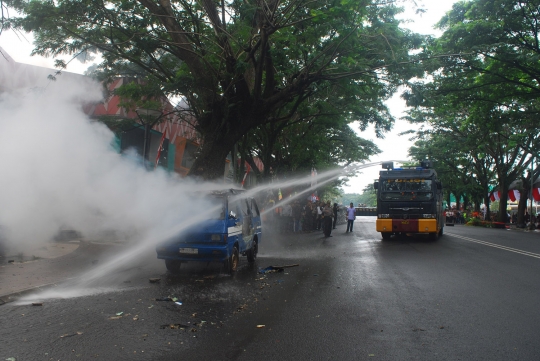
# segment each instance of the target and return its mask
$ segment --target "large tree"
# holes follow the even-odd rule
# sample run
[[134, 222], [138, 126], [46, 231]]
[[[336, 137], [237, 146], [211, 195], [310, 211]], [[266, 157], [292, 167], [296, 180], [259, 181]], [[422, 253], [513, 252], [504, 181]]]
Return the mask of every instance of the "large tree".
[[484, 75], [482, 80], [463, 90], [502, 87], [508, 92], [501, 97], [499, 92], [484, 92], [484, 99], [500, 105], [510, 106], [508, 99], [518, 98], [524, 101], [532, 101], [537, 107], [540, 94], [540, 68], [537, 63], [540, 53], [540, 0], [475, 0], [457, 2], [449, 12], [438, 22], [438, 27], [445, 32], [434, 43], [434, 47], [430, 48], [430, 53], [445, 53], [454, 55], [441, 58], [445, 74], [476, 77], [478, 73]]
[[429, 43], [423, 56], [431, 59], [425, 63], [432, 77], [429, 84], [414, 83], [411, 93], [406, 96], [410, 104], [423, 108], [429, 123], [439, 132], [447, 132], [448, 139], [457, 138], [462, 146], [468, 147], [469, 155], [481, 161], [489, 157], [493, 162], [493, 170], [497, 178], [497, 185], [503, 196], [500, 203], [499, 219], [506, 220], [506, 195], [510, 184], [521, 176], [534, 155], [538, 153], [540, 124], [537, 120], [540, 110], [539, 94], [540, 68], [537, 63], [540, 56], [539, 36], [540, 24], [540, 0], [494, 0], [458, 1], [439, 23], [439, 27], [444, 31], [443, 35]]
[[22, 15], [8, 20], [7, 26], [34, 32], [36, 41], [34, 53], [49, 56], [97, 51], [104, 55], [100, 68], [103, 76], [130, 75], [144, 78], [142, 84], [156, 84], [167, 95], [181, 95], [186, 98], [203, 143], [190, 173], [212, 179], [222, 176], [225, 156], [248, 132], [257, 127], [293, 118], [300, 106], [312, 99], [317, 100], [306, 110], [318, 113], [317, 103], [332, 102], [340, 103], [338, 117], [375, 123], [379, 129], [388, 128], [389, 124], [381, 124], [382, 117], [363, 118], [364, 111], [357, 106], [366, 95], [366, 89], [376, 89], [380, 97], [373, 100], [369, 108], [384, 108], [382, 101], [390, 95], [403, 78], [413, 74], [407, 63], [409, 50], [419, 45], [419, 37], [401, 29], [395, 15], [401, 11], [392, 0], [332, 0], [323, 2], [304, 0], [198, 0], [114, 0], [106, 2], [91, 0], [65, 0], [56, 2], [43, 0], [4, 0]]

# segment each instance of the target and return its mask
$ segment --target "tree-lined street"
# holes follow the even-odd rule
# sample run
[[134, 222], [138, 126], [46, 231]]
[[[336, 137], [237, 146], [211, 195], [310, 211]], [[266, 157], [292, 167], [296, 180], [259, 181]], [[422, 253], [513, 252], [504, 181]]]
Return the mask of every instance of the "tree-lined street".
[[[539, 299], [540, 244], [538, 232], [489, 229], [457, 225], [445, 228], [445, 235], [435, 242], [422, 238], [393, 238], [384, 242], [375, 230], [373, 217], [357, 217], [353, 234], [345, 233], [345, 225], [341, 225], [326, 239], [319, 233], [265, 235], [255, 267], [250, 267], [243, 257], [239, 272], [231, 277], [222, 272], [220, 266], [191, 265], [179, 275], [167, 274], [163, 264], [150, 253], [115, 272], [113, 277], [102, 280], [102, 287], [112, 287], [112, 291], [59, 300], [46, 299], [41, 306], [31, 306], [40, 299], [29, 293], [25, 301], [7, 303], [0, 307], [2, 321], [0, 354], [3, 358], [55, 360], [167, 360], [190, 359], [241, 360], [309, 359], [318, 360], [533, 360], [540, 355], [537, 306]], [[123, 245], [81, 244], [75, 252], [55, 259], [57, 265], [64, 260], [71, 273], [78, 258], [81, 268], [97, 268], [106, 258], [101, 252]], [[300, 264], [278, 273], [258, 274], [260, 267]], [[10, 271], [29, 264], [3, 264], [1, 278], [9, 282]], [[78, 280], [71, 280], [71, 284], [64, 292], [77, 289]], [[156, 301], [167, 297], [178, 298], [182, 305], [169, 301]], [[149, 283], [149, 278], [161, 278], [160, 283]]]

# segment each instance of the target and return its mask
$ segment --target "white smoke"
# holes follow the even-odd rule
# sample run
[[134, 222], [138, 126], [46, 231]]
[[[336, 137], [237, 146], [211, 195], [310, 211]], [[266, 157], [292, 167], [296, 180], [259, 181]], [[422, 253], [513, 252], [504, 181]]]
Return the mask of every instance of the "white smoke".
[[[39, 77], [39, 83], [47, 86], [38, 90], [16, 90], [0, 94], [0, 229], [10, 250], [21, 251], [52, 239], [61, 228], [73, 229], [87, 236], [93, 236], [109, 230], [142, 239], [154, 233], [159, 237], [158, 233], [174, 225], [185, 216], [204, 212], [208, 205], [189, 200], [195, 188], [212, 188], [212, 185], [193, 184], [163, 170], [147, 171], [132, 157], [126, 157], [118, 153], [112, 146], [114, 134], [105, 126], [88, 118], [82, 110], [82, 105], [101, 100], [101, 86], [82, 77], [59, 76], [56, 82], [48, 82]], [[4, 71], [3, 78], [8, 76]]]

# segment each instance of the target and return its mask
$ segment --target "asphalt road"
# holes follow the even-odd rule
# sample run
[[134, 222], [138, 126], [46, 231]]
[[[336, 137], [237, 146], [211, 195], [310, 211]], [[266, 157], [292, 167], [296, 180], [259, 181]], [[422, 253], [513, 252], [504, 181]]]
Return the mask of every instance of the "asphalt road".
[[[67, 259], [64, 275], [72, 277], [67, 283], [36, 293], [27, 294], [17, 301], [0, 306], [0, 360], [12, 357], [18, 360], [396, 360], [536, 360], [540, 358], [540, 318], [537, 308], [540, 303], [540, 233], [459, 226], [445, 228], [445, 235], [435, 242], [419, 237], [393, 238], [384, 242], [374, 230], [374, 217], [358, 217], [353, 234], [345, 232], [345, 224], [338, 227], [327, 240], [320, 233], [264, 235], [256, 265], [250, 267], [244, 257], [238, 273], [232, 277], [222, 273], [219, 265], [190, 265], [179, 275], [170, 275], [151, 252], [116, 269], [103, 269], [108, 257], [125, 253], [127, 245], [84, 244], [71, 254], [57, 259], [55, 265]], [[299, 264], [280, 273], [259, 274], [258, 270], [267, 266]], [[106, 274], [88, 283], [75, 270], [89, 269]], [[155, 300], [169, 297], [182, 303]], [[150, 283], [149, 278], [160, 278], [160, 283]], [[32, 306], [32, 302], [41, 302], [42, 306]]]

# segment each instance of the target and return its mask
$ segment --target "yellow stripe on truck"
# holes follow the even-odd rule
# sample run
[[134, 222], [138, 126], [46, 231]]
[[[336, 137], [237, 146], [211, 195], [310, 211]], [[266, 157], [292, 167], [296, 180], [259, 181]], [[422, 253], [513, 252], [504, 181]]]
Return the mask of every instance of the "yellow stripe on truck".
[[379, 232], [391, 232], [392, 230], [392, 219], [377, 219], [376, 222], [376, 231]]
[[418, 222], [418, 232], [423, 233], [433, 233], [438, 232], [436, 219], [419, 219]]
[[[438, 232], [437, 225], [437, 221], [434, 219], [418, 219], [418, 228], [417, 232], [422, 233], [433, 233]], [[393, 232], [393, 226], [392, 219], [376, 219], [376, 232]]]

